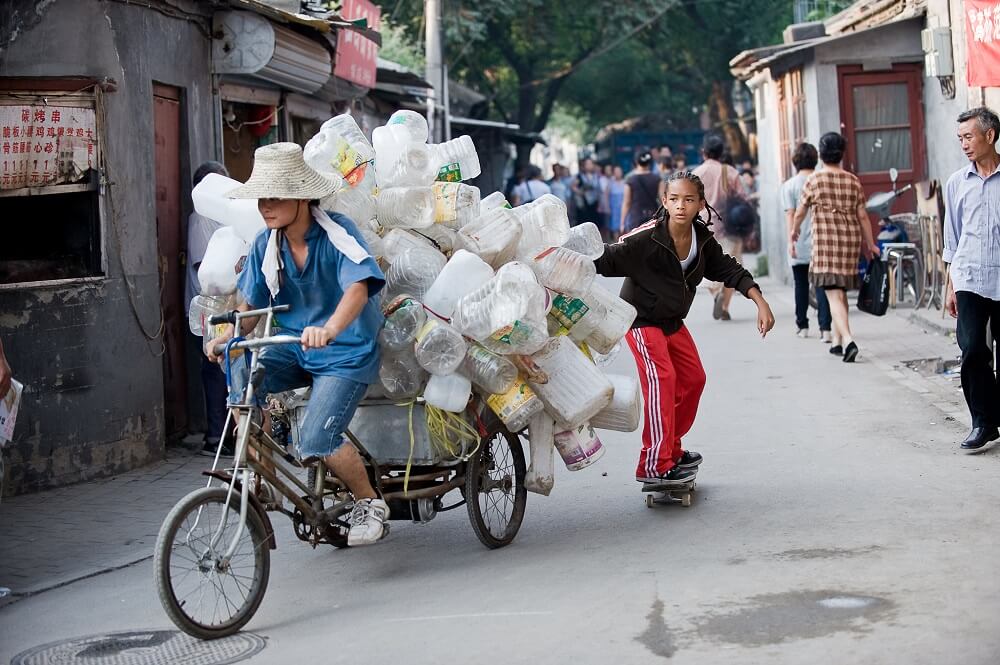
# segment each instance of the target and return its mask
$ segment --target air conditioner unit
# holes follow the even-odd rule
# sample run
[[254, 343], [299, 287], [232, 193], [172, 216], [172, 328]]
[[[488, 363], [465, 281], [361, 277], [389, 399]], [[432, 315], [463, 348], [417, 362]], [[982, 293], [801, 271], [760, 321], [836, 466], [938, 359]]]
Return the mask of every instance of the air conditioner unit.
[[937, 27], [921, 30], [922, 49], [925, 55], [925, 76], [941, 77], [954, 76], [954, 71], [951, 36], [951, 30], [947, 27]]

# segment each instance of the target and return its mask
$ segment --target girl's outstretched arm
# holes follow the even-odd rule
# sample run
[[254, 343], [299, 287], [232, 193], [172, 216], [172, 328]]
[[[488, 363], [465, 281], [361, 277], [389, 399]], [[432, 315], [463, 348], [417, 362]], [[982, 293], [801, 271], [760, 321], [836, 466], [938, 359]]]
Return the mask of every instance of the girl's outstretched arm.
[[766, 337], [767, 333], [774, 327], [775, 319], [770, 307], [764, 298], [759, 288], [753, 286], [746, 295], [758, 306], [758, 315], [757, 326], [762, 338]]

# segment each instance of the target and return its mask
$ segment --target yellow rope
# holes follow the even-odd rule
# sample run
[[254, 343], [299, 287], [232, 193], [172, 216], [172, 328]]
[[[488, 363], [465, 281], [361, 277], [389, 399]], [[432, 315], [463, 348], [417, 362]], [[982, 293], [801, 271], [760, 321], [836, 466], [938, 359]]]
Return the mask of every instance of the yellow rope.
[[[427, 405], [426, 412], [428, 433], [432, 447], [441, 455], [457, 459], [468, 459], [477, 451], [480, 438], [478, 432], [462, 415]], [[466, 452], [472, 445], [476, 445], [470, 452]]]

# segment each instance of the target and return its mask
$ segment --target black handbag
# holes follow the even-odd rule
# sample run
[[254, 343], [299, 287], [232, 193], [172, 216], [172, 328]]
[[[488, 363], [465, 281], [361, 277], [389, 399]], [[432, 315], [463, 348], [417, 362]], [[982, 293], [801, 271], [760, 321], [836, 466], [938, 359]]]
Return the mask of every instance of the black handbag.
[[857, 306], [859, 310], [877, 316], [885, 315], [889, 306], [889, 275], [885, 262], [879, 257], [874, 257], [869, 263], [859, 291]]

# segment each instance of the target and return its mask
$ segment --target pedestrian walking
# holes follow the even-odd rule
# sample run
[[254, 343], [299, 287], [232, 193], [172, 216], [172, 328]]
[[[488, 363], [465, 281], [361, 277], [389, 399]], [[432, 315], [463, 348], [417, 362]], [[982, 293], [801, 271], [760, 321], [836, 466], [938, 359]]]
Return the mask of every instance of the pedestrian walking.
[[842, 357], [843, 362], [853, 363], [860, 352], [850, 330], [847, 291], [859, 287], [858, 264], [859, 250], [868, 258], [879, 255], [880, 249], [874, 241], [871, 227], [865, 205], [864, 191], [858, 177], [842, 168], [841, 164], [847, 144], [846, 139], [838, 133], [830, 132], [820, 137], [819, 156], [825, 167], [815, 172], [806, 180], [793, 220], [790, 243], [797, 242], [801, 234], [801, 227], [809, 211], [813, 212], [812, 223], [813, 241], [809, 275], [810, 283], [817, 289], [825, 289], [832, 316], [832, 346], [829, 353]]
[[956, 318], [958, 343], [962, 352], [961, 379], [964, 395], [972, 417], [972, 430], [960, 447], [967, 450], [977, 450], [1000, 437], [1000, 383], [996, 373], [1000, 366], [1000, 353], [991, 350], [989, 336], [996, 343], [1000, 338], [1000, 155], [996, 149], [1000, 133], [1000, 117], [987, 107], [977, 107], [958, 116], [958, 139], [970, 164], [952, 174], [945, 187], [945, 213], [943, 259], [948, 264], [951, 280], [946, 299], [946, 309]]
[[600, 170], [600, 198], [597, 206], [599, 221], [597, 225], [601, 232], [602, 236], [606, 242], [612, 240], [611, 236], [610, 195], [609, 189], [612, 178], [613, 167], [609, 164], [604, 166]]
[[[798, 337], [804, 338], [808, 337], [809, 322], [808, 318], [810, 285], [808, 275], [812, 249], [812, 215], [810, 212], [803, 221], [798, 240], [788, 245], [794, 284], [796, 325]], [[814, 171], [818, 163], [818, 154], [816, 148], [808, 143], [801, 143], [796, 148], [792, 156], [792, 163], [798, 173], [782, 185], [781, 196], [786, 217], [788, 231], [790, 235], [794, 228], [794, 213], [798, 206], [805, 182]], [[816, 288], [817, 316], [820, 340], [824, 342], [831, 342], [831, 316], [825, 290]]]
[[684, 322], [692, 304], [698, 283], [704, 278], [713, 279], [739, 291], [758, 305], [757, 329], [763, 338], [774, 326], [774, 317], [752, 276], [732, 257], [726, 254], [699, 213], [706, 206], [704, 186], [698, 177], [688, 172], [678, 172], [672, 176], [655, 217], [606, 247], [605, 253], [594, 264], [601, 275], [626, 277], [620, 296], [637, 308], [638, 315], [625, 338], [637, 364], [646, 410], [636, 479], [641, 482], [682, 486], [691, 481], [702, 461], [701, 454], [683, 448], [682, 441], [694, 423], [706, 376], [693, 339]]
[[529, 203], [546, 194], [552, 193], [550, 187], [542, 178], [542, 173], [539, 167], [530, 164], [525, 171], [525, 177], [524, 181], [514, 187], [510, 203], [513, 207]]
[[625, 234], [632, 228], [645, 223], [654, 217], [659, 206], [658, 196], [660, 179], [658, 175], [651, 173], [651, 167], [653, 160], [652, 155], [648, 152], [641, 152], [635, 159], [635, 170], [625, 181], [623, 194], [622, 215], [619, 222], [619, 235]]
[[615, 165], [612, 170], [612, 176], [609, 183], [608, 192], [609, 222], [609, 233], [613, 234], [616, 238], [620, 233], [620, 229], [623, 207], [625, 186], [623, 170], [621, 166]]
[[572, 188], [576, 205], [576, 223], [588, 222], [599, 223], [598, 208], [600, 197], [600, 174], [593, 159], [585, 158], [580, 165], [580, 170], [573, 182]]
[[[199, 353], [200, 369], [200, 379], [203, 392], [206, 415], [206, 431], [201, 454], [214, 457], [221, 443], [223, 455], [233, 455], [231, 437], [225, 436], [224, 430], [227, 413], [227, 389], [225, 376], [220, 366]], [[198, 271], [203, 260], [210, 240], [215, 231], [222, 228], [222, 224], [193, 211], [187, 220], [187, 259], [185, 293], [186, 311], [190, 309], [191, 301], [202, 292], [198, 277]], [[213, 173], [229, 177], [225, 165], [215, 161], [206, 161], [196, 169], [192, 179], [193, 186], [197, 186], [206, 176]]]
[[[737, 170], [722, 161], [726, 156], [726, 146], [722, 137], [716, 134], [707, 134], [704, 139], [702, 149], [704, 161], [693, 170], [694, 175], [698, 176], [704, 185], [707, 208], [704, 212], [717, 240], [726, 253], [742, 264], [743, 243], [740, 237], [727, 233], [725, 221], [718, 211], [728, 211], [730, 198], [740, 192], [742, 187]], [[725, 321], [730, 320], [729, 307], [733, 294], [733, 290], [717, 283], [709, 289], [714, 297], [713, 318]]]

